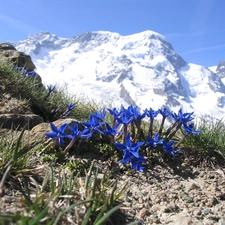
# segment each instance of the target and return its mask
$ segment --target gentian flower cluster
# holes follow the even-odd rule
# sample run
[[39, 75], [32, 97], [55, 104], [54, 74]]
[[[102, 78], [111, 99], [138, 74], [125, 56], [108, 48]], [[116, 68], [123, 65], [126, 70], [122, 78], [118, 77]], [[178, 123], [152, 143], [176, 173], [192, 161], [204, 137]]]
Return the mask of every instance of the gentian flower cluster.
[[16, 70], [16, 71], [21, 73], [21, 75], [23, 75], [25, 77], [30, 76], [35, 77], [36, 75], [37, 74], [33, 71], [26, 69], [24, 68], [26, 67], [16, 67], [15, 65], [11, 67]]
[[[105, 122], [106, 114], [105, 108], [101, 113], [97, 112], [89, 116], [89, 121], [83, 122], [82, 121], [83, 129], [79, 130], [77, 123], [72, 127], [67, 124], [64, 124], [58, 128], [52, 123], [50, 123], [52, 131], [45, 134], [48, 137], [53, 139], [56, 146], [64, 146], [64, 139], [68, 139], [71, 140], [64, 150], [64, 152], [68, 152], [70, 148], [74, 145], [77, 139], [88, 139], [96, 132], [110, 137], [112, 142], [117, 149], [123, 152], [123, 159], [120, 160], [120, 163], [125, 164], [130, 163], [132, 169], [139, 171], [143, 171], [145, 167], [141, 164], [148, 162], [146, 157], [139, 155], [140, 148], [150, 151], [161, 151], [162, 155], [167, 154], [174, 156], [179, 152], [178, 148], [185, 138], [192, 134], [199, 134], [201, 130], [194, 130], [194, 123], [190, 123], [194, 118], [193, 113], [183, 113], [182, 109], [179, 110], [177, 114], [169, 111], [165, 108], [163, 109], [153, 110], [152, 108], [146, 109], [141, 113], [138, 107], [130, 105], [127, 109], [122, 106], [119, 111], [117, 108], [111, 109], [107, 109], [112, 118], [112, 124]], [[54, 115], [58, 115], [58, 117], [65, 117], [70, 115], [76, 104], [70, 103], [71, 104], [66, 104], [67, 108], [64, 112], [60, 114], [61, 107], [57, 106], [52, 113]], [[13, 66], [12, 68], [19, 72], [25, 77], [30, 76], [34, 77], [37, 73], [28, 70], [24, 67], [19, 67]], [[149, 118], [149, 124], [147, 136], [141, 125], [142, 120], [148, 118]], [[154, 131], [154, 121], [157, 116], [161, 114], [161, 123], [158, 129]], [[179, 130], [182, 130], [184, 134], [176, 143], [173, 139]], [[168, 117], [173, 121], [165, 132], [164, 129], [165, 122]], [[55, 90], [55, 86], [49, 85], [46, 100], [50, 95]], [[118, 142], [119, 139], [122, 143]]]
[[[112, 119], [112, 124], [110, 124], [105, 121], [106, 116], [106, 112], [105, 108], [101, 113], [98, 112], [91, 114], [88, 122], [82, 122], [83, 128], [80, 132], [77, 124], [73, 128], [67, 125], [63, 125], [58, 129], [51, 123], [52, 132], [45, 134], [60, 145], [64, 144], [62, 139], [66, 138], [71, 139], [70, 144], [63, 150], [66, 152], [72, 147], [78, 138], [84, 139], [89, 138], [96, 132], [102, 135], [107, 135], [111, 137], [112, 142], [117, 149], [123, 152], [123, 157], [120, 161], [120, 163], [125, 164], [130, 163], [133, 170], [142, 171], [146, 168], [142, 164], [148, 161], [147, 155], [143, 156], [138, 153], [140, 149], [147, 151], [157, 151], [163, 155], [167, 154], [175, 157], [179, 151], [178, 147], [190, 134], [199, 134], [201, 130], [194, 130], [194, 123], [190, 123], [194, 118], [193, 113], [183, 113], [182, 109], [179, 110], [177, 114], [166, 109], [167, 108], [155, 110], [151, 109], [146, 109], [141, 113], [138, 107], [130, 105], [127, 109], [121, 106], [120, 110], [116, 109], [107, 109]], [[143, 119], [149, 118], [149, 126], [146, 132], [142, 128]], [[161, 123], [157, 129], [153, 126], [155, 118], [160, 115], [161, 117]], [[168, 117], [173, 121], [171, 125], [164, 131], [165, 122]], [[173, 140], [179, 130], [181, 130], [183, 135], [178, 141]], [[76, 105], [70, 104], [68, 106], [67, 116], [70, 111]], [[71, 134], [65, 134], [65, 127], [69, 127]]]
[[[73, 110], [76, 104], [69, 103], [71, 104], [66, 104], [67, 109], [62, 113], [61, 110], [61, 106], [58, 105], [53, 111], [52, 109], [51, 115], [57, 118], [62, 118], [60, 117], [64, 118], [70, 115], [72, 110]], [[49, 93], [47, 96], [47, 98], [50, 94], [50, 90]]]

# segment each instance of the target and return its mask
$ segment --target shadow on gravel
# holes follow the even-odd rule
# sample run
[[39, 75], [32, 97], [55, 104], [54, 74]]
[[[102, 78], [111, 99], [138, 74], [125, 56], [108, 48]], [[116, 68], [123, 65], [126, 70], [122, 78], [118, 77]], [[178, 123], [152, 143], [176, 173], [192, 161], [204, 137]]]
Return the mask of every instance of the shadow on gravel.
[[208, 152], [190, 151], [190, 149], [184, 149], [175, 157], [173, 157], [169, 155], [167, 155], [163, 157], [158, 160], [151, 163], [151, 161], [147, 171], [149, 173], [152, 169], [152, 175], [155, 179], [159, 181], [159, 182], [162, 181], [161, 177], [154, 172], [157, 172], [157, 169], [160, 165], [160, 171], [158, 171], [159, 172], [163, 169], [172, 175], [172, 177], [177, 176], [184, 178], [182, 179], [186, 179], [190, 178], [193, 179], [199, 175], [198, 168], [206, 168], [210, 169], [221, 168], [225, 168], [225, 160], [222, 155], [217, 152], [213, 151], [212, 152]]

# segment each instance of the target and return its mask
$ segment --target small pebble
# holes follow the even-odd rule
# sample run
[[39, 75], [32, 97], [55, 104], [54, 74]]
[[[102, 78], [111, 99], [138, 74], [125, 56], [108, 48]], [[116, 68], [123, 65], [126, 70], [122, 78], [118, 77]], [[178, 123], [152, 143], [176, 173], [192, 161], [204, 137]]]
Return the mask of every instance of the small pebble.
[[153, 205], [151, 209], [152, 209], [153, 212], [157, 212], [158, 211], [160, 207], [157, 205]]
[[139, 214], [140, 218], [142, 218], [147, 214], [147, 210], [148, 209], [144, 208], [140, 210]]

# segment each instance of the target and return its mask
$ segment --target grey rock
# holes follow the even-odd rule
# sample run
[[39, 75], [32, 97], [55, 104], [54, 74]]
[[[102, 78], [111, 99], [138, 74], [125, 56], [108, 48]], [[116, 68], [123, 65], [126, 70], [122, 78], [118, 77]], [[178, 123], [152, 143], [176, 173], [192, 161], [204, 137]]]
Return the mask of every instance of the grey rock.
[[10, 63], [18, 67], [24, 67], [29, 70], [32, 71], [35, 69], [35, 66], [33, 62], [32, 61], [30, 56], [22, 52], [16, 50], [14, 46], [10, 44], [6, 43], [0, 43], [0, 62]]
[[6, 43], [0, 43], [0, 50], [15, 50], [16, 52], [16, 49], [12, 44]]
[[180, 215], [173, 215], [175, 216], [171, 216], [167, 222], [167, 224], [172, 225], [189, 225], [194, 224], [191, 222], [193, 222], [191, 218], [186, 216]]
[[43, 118], [38, 115], [32, 114], [0, 114], [0, 124], [1, 128], [17, 130], [22, 129], [27, 123], [28, 125], [28, 129], [32, 129], [35, 126], [43, 122]]

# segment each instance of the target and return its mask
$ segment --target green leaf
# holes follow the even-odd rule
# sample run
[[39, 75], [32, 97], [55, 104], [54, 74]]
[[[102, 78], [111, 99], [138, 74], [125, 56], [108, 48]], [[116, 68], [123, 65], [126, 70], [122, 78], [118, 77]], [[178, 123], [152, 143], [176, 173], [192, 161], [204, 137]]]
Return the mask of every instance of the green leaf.
[[75, 203], [71, 205], [67, 208], [60, 212], [57, 216], [53, 224], [51, 225], [57, 225], [57, 224], [60, 219], [65, 213], [69, 211], [73, 208], [80, 205], [85, 203], [92, 202], [95, 200], [93, 199], [87, 199], [89, 200], [80, 201], [82, 202]]
[[25, 131], [27, 127], [27, 123], [22, 130], [22, 132], [20, 134], [15, 147], [13, 151], [12, 160], [14, 161], [18, 158], [18, 154], [19, 148], [20, 147], [22, 138]]
[[39, 225], [40, 224], [40, 220], [42, 219], [47, 215], [48, 211], [48, 206], [46, 206], [41, 212], [40, 214], [33, 219], [29, 221], [28, 225]]
[[81, 225], [87, 225], [90, 217], [91, 216], [92, 208], [91, 206], [90, 206], [87, 211], [85, 215], [85, 216], [84, 220], [83, 220]]
[[102, 217], [101, 218], [101, 219], [97, 221], [94, 225], [101, 225], [114, 213], [122, 206], [119, 205], [117, 206], [116, 206], [110, 210]]

